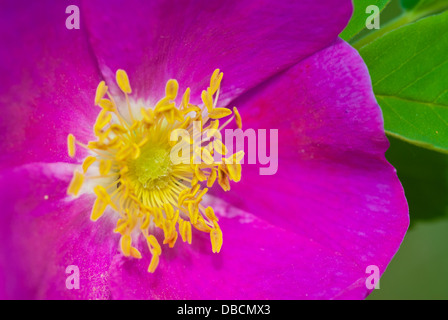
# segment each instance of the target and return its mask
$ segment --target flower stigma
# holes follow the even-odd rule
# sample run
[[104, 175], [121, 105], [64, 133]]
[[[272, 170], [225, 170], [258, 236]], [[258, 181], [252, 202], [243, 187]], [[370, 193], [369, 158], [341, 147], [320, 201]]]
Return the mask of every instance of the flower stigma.
[[[151, 107], [139, 107], [139, 115], [129, 97], [132, 92], [128, 76], [125, 71], [120, 69], [116, 73], [116, 81], [124, 97], [114, 97], [105, 82], [101, 81], [96, 89], [95, 104], [101, 108], [93, 128], [96, 139], [85, 144], [79, 141], [70, 133], [67, 138], [68, 154], [74, 159], [78, 146], [89, 151], [81, 167], [75, 171], [67, 191], [69, 195], [78, 196], [83, 186], [97, 195], [89, 218], [94, 222], [102, 217], [109, 206], [117, 213], [115, 233], [120, 234], [120, 249], [124, 256], [140, 259], [142, 255], [135, 245], [139, 238], [144, 240], [152, 256], [148, 269], [151, 274], [156, 270], [162, 250], [157, 237], [163, 238], [163, 243], [173, 248], [180, 234], [182, 241], [192, 244], [192, 228], [209, 234], [213, 253], [220, 252], [223, 242], [223, 235], [213, 208], [202, 204], [203, 198], [216, 181], [225, 192], [230, 190], [230, 181], [238, 182], [241, 178], [241, 161], [244, 155], [242, 150], [231, 155], [221, 140], [220, 131], [234, 119], [241, 130], [241, 118], [235, 106], [232, 117], [220, 125], [220, 119], [232, 116], [232, 109], [216, 107], [223, 74], [218, 68], [211, 75], [210, 86], [201, 93], [201, 103], [197, 105], [190, 103], [190, 88], [178, 99], [179, 84], [174, 78], [167, 82], [164, 97]], [[173, 133], [179, 129], [189, 133], [189, 137], [182, 136], [179, 142], [171, 140]], [[181, 151], [183, 162], [173, 162], [171, 155]], [[220, 155], [220, 161], [215, 161], [215, 155]], [[201, 139], [199, 144], [193, 143], [197, 138]], [[199, 132], [194, 128], [199, 122]], [[186, 155], [183, 150], [189, 150]], [[198, 156], [200, 161], [194, 161]]]

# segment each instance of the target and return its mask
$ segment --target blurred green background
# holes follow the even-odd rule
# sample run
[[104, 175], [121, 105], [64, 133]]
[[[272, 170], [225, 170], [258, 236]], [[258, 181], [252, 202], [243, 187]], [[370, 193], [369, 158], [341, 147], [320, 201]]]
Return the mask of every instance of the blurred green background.
[[[380, 289], [375, 290], [366, 300], [393, 299], [448, 299], [448, 252], [447, 248], [448, 240], [448, 154], [422, 148], [399, 139], [388, 136], [391, 145], [386, 155], [387, 159], [393, 164], [404, 187], [410, 210], [411, 225], [399, 250], [380, 280]], [[434, 0], [391, 0], [380, 15], [381, 27], [401, 15], [405, 7], [411, 7], [420, 1], [436, 3]], [[355, 6], [364, 10], [368, 5], [387, 2], [379, 0], [355, 0]], [[373, 31], [365, 30], [351, 39], [350, 43], [355, 43]], [[448, 4], [448, 0], [438, 0], [440, 5]], [[448, 78], [437, 80], [445, 82], [448, 88]]]

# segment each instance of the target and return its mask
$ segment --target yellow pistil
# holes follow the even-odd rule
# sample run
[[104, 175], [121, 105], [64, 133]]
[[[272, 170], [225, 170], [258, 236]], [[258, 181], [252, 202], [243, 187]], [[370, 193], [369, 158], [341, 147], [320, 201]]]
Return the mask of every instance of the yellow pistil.
[[[93, 131], [98, 140], [82, 144], [70, 133], [67, 138], [69, 156], [74, 158], [77, 145], [86, 149], [91, 153], [84, 160], [80, 171], [76, 170], [67, 191], [71, 195], [78, 195], [85, 180], [93, 183], [96, 199], [92, 208], [90, 219], [95, 222], [102, 217], [109, 206], [117, 213], [115, 233], [120, 234], [120, 248], [124, 256], [139, 259], [143, 256], [133, 244], [140, 238], [144, 239], [152, 257], [147, 271], [153, 273], [159, 264], [162, 248], [158, 241], [173, 248], [178, 238], [187, 243], [192, 244], [192, 227], [198, 230], [209, 234], [212, 252], [219, 253], [223, 244], [223, 237], [218, 218], [211, 207], [205, 207], [201, 204], [209, 189], [217, 182], [227, 192], [230, 188], [230, 181], [238, 182], [241, 178], [241, 160], [244, 155], [241, 151], [231, 155], [221, 140], [220, 132], [233, 118], [241, 129], [241, 118], [236, 108], [233, 108], [234, 117], [226, 121], [220, 127], [220, 119], [232, 115], [231, 109], [216, 107], [223, 75], [218, 68], [213, 72], [209, 87], [201, 93], [201, 102], [198, 106], [190, 102], [190, 87], [180, 97], [179, 92], [179, 83], [171, 78], [165, 86], [165, 95], [154, 105], [149, 107], [139, 106], [135, 111], [129, 97], [132, 91], [128, 76], [125, 71], [120, 69], [116, 74], [116, 81], [126, 99], [115, 99], [109, 92], [105, 82], [101, 81], [97, 88], [94, 101], [101, 110], [93, 127]], [[183, 160], [180, 164], [174, 163], [170, 157], [171, 152], [182, 150], [187, 146], [190, 153], [181, 155]], [[171, 141], [173, 135], [177, 129], [187, 130], [190, 136], [178, 136], [181, 141]], [[157, 227], [160, 231], [157, 236], [163, 235], [163, 239], [158, 240], [155, 235]], [[196, 138], [201, 141], [199, 145], [193, 145]], [[219, 155], [220, 161], [215, 161], [214, 155]], [[124, 101], [125, 105], [120, 105], [115, 101]], [[199, 162], [193, 161], [196, 157], [201, 158]], [[199, 122], [199, 137], [196, 129]], [[175, 99], [180, 102], [177, 107]]]

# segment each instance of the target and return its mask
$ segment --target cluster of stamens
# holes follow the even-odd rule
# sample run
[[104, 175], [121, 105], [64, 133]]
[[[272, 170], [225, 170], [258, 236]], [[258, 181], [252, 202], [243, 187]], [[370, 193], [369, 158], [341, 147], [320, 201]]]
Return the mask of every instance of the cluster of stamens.
[[[96, 91], [95, 104], [101, 108], [94, 127], [94, 133], [97, 139], [86, 144], [80, 142], [70, 133], [67, 138], [69, 155], [75, 158], [76, 146], [87, 149], [89, 154], [84, 160], [80, 170], [76, 170], [67, 191], [69, 195], [78, 196], [83, 185], [91, 185], [96, 196], [92, 209], [90, 219], [95, 221], [102, 217], [108, 206], [119, 214], [114, 232], [121, 234], [120, 245], [123, 255], [127, 257], [142, 258], [141, 252], [132, 244], [143, 236], [152, 256], [148, 271], [153, 273], [158, 265], [162, 249], [156, 236], [157, 228], [163, 231], [163, 244], [174, 247], [179, 233], [184, 242], [192, 243], [192, 227], [203, 232], [209, 233], [213, 253], [220, 252], [223, 241], [222, 232], [212, 206], [204, 207], [201, 203], [204, 196], [216, 181], [227, 192], [230, 188], [229, 180], [237, 182], [241, 179], [241, 161], [244, 155], [242, 151], [230, 154], [221, 139], [220, 132], [233, 118], [241, 130], [241, 118], [236, 108], [232, 108], [234, 116], [221, 125], [219, 120], [232, 115], [231, 109], [216, 107], [223, 73], [217, 68], [212, 75], [209, 87], [202, 92], [200, 105], [190, 104], [190, 89], [186, 88], [178, 107], [176, 103], [179, 86], [176, 80], [169, 80], [166, 85], [165, 96], [151, 108], [140, 107], [140, 115], [134, 114], [129, 96], [132, 92], [128, 77], [124, 70], [117, 70], [116, 77], [118, 86], [124, 94], [127, 110], [121, 110], [121, 106], [110, 93], [104, 81], [100, 82]], [[180, 159], [187, 160], [174, 164], [170, 155], [187, 149], [192, 151], [187, 154], [182, 153]], [[189, 132], [189, 137], [182, 136], [180, 141], [172, 141], [173, 134], [179, 129]], [[217, 162], [213, 156], [220, 154], [222, 161]], [[201, 144], [194, 144], [199, 135]]]

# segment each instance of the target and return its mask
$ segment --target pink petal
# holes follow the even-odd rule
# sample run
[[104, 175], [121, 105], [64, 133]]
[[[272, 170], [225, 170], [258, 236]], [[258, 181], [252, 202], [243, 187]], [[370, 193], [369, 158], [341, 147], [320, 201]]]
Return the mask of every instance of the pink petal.
[[3, 75], [0, 79], [0, 106], [2, 113], [0, 120], [0, 146], [3, 151], [0, 157], [0, 168], [31, 162], [70, 161], [66, 149], [66, 137], [70, 132], [81, 138], [93, 136], [91, 128], [99, 109], [93, 106], [93, 101], [97, 84], [101, 80], [98, 68], [87, 39], [85, 26], [81, 16], [81, 29], [68, 30], [65, 25], [65, 20], [70, 15], [65, 13], [68, 4], [76, 5], [79, 0], [68, 3], [61, 1], [41, 1], [35, 2], [7, 1], [0, 4], [0, 32], [2, 43], [0, 50], [0, 69]]
[[[92, 201], [87, 195], [74, 200], [66, 197], [66, 189], [74, 167], [68, 164], [44, 164], [34, 163], [4, 172], [0, 176], [0, 201], [2, 205], [2, 213], [0, 217], [0, 298], [6, 299], [108, 299], [110, 294], [107, 284], [109, 275], [108, 270], [113, 257], [117, 252], [118, 239], [112, 231], [114, 227], [113, 222], [105, 219], [95, 224], [89, 220]], [[66, 280], [72, 273], [66, 273], [66, 267], [74, 265], [79, 268], [80, 288], [68, 290], [66, 286]]]
[[131, 79], [134, 95], [152, 101], [160, 99], [164, 94], [164, 89], [167, 79], [174, 78], [178, 80], [183, 90], [190, 85], [193, 97], [197, 98], [208, 85], [210, 77], [215, 68], [220, 68], [224, 73], [223, 88], [221, 92], [221, 102], [228, 100], [256, 85], [271, 76], [332, 43], [348, 22], [352, 9], [351, 0], [333, 0], [317, 1], [309, 0], [293, 1], [277, 1], [273, 0], [255, 1], [243, 1], [239, 0], [217, 1], [200, 0], [176, 2], [163, 0], [149, 1], [133, 1], [122, 2], [98, 1], [86, 1], [83, 7], [94, 51], [98, 57], [101, 70], [107, 79], [113, 79], [115, 70], [121, 67], [127, 71]]
[[173, 250], [163, 245], [161, 261], [158, 268], [153, 275], [147, 272], [150, 254], [146, 248], [141, 249], [144, 257], [138, 261], [117, 256], [111, 268], [110, 282], [113, 299], [319, 299], [342, 298], [354, 292], [357, 298], [366, 296], [367, 291], [365, 284], [365, 270], [354, 261], [338, 252], [328, 249], [316, 242], [300, 235], [269, 224], [253, 215], [235, 208], [215, 198], [213, 202], [220, 215], [220, 222], [223, 232], [223, 246], [220, 254], [212, 254], [208, 234], [194, 231], [192, 245], [185, 244], [179, 239]]
[[264, 165], [243, 165], [242, 182], [232, 185], [232, 191], [219, 194], [241, 208], [251, 212], [277, 226], [298, 234], [342, 255], [358, 264], [364, 270], [369, 265], [376, 265], [383, 271], [399, 248], [409, 223], [408, 208], [402, 187], [394, 169], [386, 160], [384, 156], [388, 143], [384, 133], [381, 111], [373, 94], [367, 69], [357, 52], [343, 41], [315, 54], [266, 84], [261, 90], [236, 102], [240, 108], [245, 128], [256, 128], [278, 129], [279, 147], [278, 172], [274, 175], [259, 175], [259, 168]]

